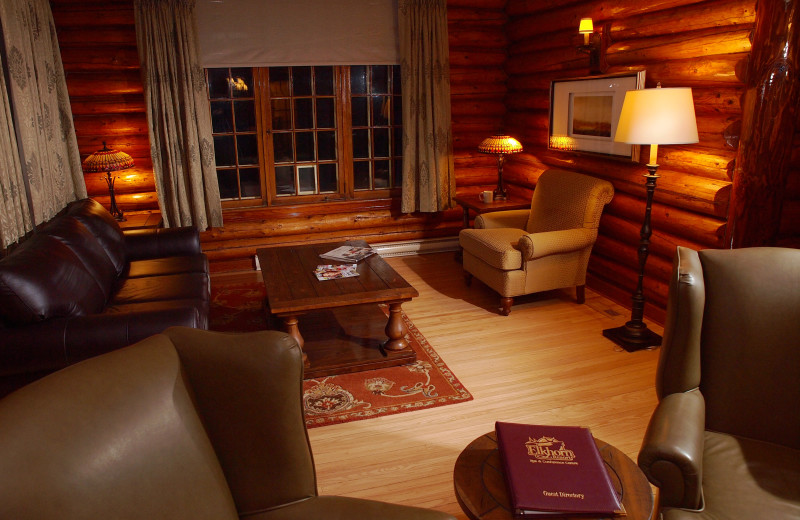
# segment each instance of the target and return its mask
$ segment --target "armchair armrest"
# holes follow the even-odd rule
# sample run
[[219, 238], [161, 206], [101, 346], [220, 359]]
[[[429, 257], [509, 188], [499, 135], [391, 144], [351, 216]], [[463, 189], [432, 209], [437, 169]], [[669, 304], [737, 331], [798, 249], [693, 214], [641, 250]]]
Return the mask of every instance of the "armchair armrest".
[[550, 255], [575, 251], [591, 246], [596, 239], [597, 229], [576, 228], [572, 229], [527, 234], [520, 237], [517, 248], [522, 252], [523, 262]]
[[521, 210], [511, 210], [486, 213], [477, 216], [474, 222], [475, 229], [504, 228], [508, 228], [525, 229], [528, 221], [530, 210], [525, 209]]
[[311, 497], [317, 494], [314, 467], [303, 414], [302, 397], [303, 364], [301, 351], [295, 340], [283, 332], [273, 331], [234, 334], [175, 327], [165, 331], [177, 350], [194, 395], [197, 407], [224, 472], [240, 516]]
[[201, 250], [199, 232], [196, 227], [186, 226], [188, 227], [130, 230], [124, 232], [125, 243], [128, 261], [175, 256], [188, 256], [200, 254]]
[[638, 464], [652, 484], [659, 488], [660, 504], [665, 507], [677, 507], [689, 509], [699, 509], [702, 505], [702, 461], [704, 445], [705, 406], [704, 399], [699, 390], [694, 390], [684, 393], [670, 394], [662, 399], [657, 406], [649, 423], [638, 458]]

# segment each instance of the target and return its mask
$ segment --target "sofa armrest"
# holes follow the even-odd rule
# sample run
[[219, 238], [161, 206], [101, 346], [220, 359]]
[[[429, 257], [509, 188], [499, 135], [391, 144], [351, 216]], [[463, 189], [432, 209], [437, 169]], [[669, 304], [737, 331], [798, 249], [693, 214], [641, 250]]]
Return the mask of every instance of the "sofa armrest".
[[302, 401], [303, 364], [301, 351], [295, 340], [283, 332], [267, 331], [240, 334], [202, 331], [177, 327], [165, 331], [177, 350], [194, 395], [197, 407], [225, 474], [240, 516], [311, 497], [317, 494], [314, 467], [306, 429]]
[[186, 227], [130, 230], [124, 232], [125, 243], [127, 252], [128, 261], [176, 256], [188, 256], [200, 254], [201, 250], [199, 231], [194, 227], [188, 226]]
[[502, 228], [508, 228], [525, 229], [529, 218], [530, 210], [526, 209], [522, 210], [511, 210], [486, 213], [477, 216], [474, 222], [474, 227], [477, 229]]
[[663, 398], [657, 406], [650, 420], [638, 458], [638, 464], [652, 484], [658, 487], [661, 506], [691, 509], [699, 509], [702, 505], [702, 480], [705, 419], [705, 407], [704, 398], [698, 389], [687, 392], [671, 394]]
[[580, 250], [593, 245], [596, 239], [597, 229], [576, 228], [572, 229], [526, 234], [519, 239], [517, 247], [522, 253], [523, 262], [546, 256]]

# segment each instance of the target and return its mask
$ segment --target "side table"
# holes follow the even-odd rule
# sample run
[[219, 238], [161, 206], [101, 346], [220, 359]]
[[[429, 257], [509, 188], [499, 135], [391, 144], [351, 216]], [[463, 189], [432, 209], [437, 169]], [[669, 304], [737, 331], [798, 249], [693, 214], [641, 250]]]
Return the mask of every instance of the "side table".
[[151, 229], [161, 227], [162, 223], [161, 211], [146, 210], [144, 211], [132, 211], [124, 214], [126, 220], [118, 223], [122, 229], [132, 230], [135, 229]]
[[[454, 483], [456, 498], [463, 511], [471, 520], [511, 520], [515, 518], [511, 510], [504, 473], [498, 450], [495, 432], [490, 432], [476, 439], [463, 450], [456, 461], [454, 471]], [[562, 519], [579, 518], [583, 520], [587, 518], [617, 520], [649, 520], [653, 518], [654, 500], [652, 490], [645, 476], [634, 462], [617, 448], [600, 440], [594, 439], [597, 445], [615, 488], [622, 498], [627, 515], [622, 517], [592, 516], [581, 515], [576, 517], [568, 516], [558, 517]]]
[[477, 194], [463, 195], [456, 196], [452, 199], [463, 208], [463, 229], [469, 228], [470, 209], [477, 214], [507, 210], [529, 209], [532, 202], [509, 196], [507, 200], [503, 201], [494, 201], [490, 203], [486, 203], [480, 200]]

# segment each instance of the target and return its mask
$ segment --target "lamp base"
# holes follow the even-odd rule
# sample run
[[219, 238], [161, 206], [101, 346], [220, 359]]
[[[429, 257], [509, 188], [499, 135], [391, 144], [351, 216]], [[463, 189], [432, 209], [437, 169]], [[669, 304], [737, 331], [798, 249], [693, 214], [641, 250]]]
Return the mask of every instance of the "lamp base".
[[632, 352], [661, 345], [662, 337], [648, 328], [646, 324], [642, 323], [636, 324], [630, 322], [620, 327], [603, 330], [602, 335], [609, 339], [627, 351]]

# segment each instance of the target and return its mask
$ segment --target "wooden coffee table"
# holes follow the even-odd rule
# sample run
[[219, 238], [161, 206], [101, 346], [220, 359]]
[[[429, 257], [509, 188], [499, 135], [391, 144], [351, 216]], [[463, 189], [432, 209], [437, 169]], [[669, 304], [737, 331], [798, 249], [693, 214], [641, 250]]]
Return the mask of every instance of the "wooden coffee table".
[[[474, 520], [510, 520], [514, 518], [510, 506], [504, 473], [498, 450], [495, 432], [490, 432], [476, 439], [463, 450], [457, 459], [454, 470], [454, 479], [455, 493], [459, 504], [468, 517]], [[564, 516], [559, 518], [563, 519], [578, 518], [582, 519], [649, 520], [653, 517], [654, 500], [652, 490], [645, 476], [634, 462], [617, 448], [595, 438], [597, 445], [615, 488], [620, 495], [627, 514], [626, 516]]]
[[[287, 332], [296, 339], [304, 352], [305, 377], [339, 374], [413, 363], [417, 358], [404, 337], [407, 332], [401, 313], [401, 304], [418, 296], [418, 292], [376, 253], [358, 263], [358, 277], [319, 281], [313, 271], [318, 265], [338, 263], [318, 256], [342, 245], [368, 246], [363, 240], [295, 246], [263, 248], [256, 251], [267, 293], [267, 311], [273, 316], [281, 319]], [[377, 304], [387, 304], [389, 317], [379, 308]]]

